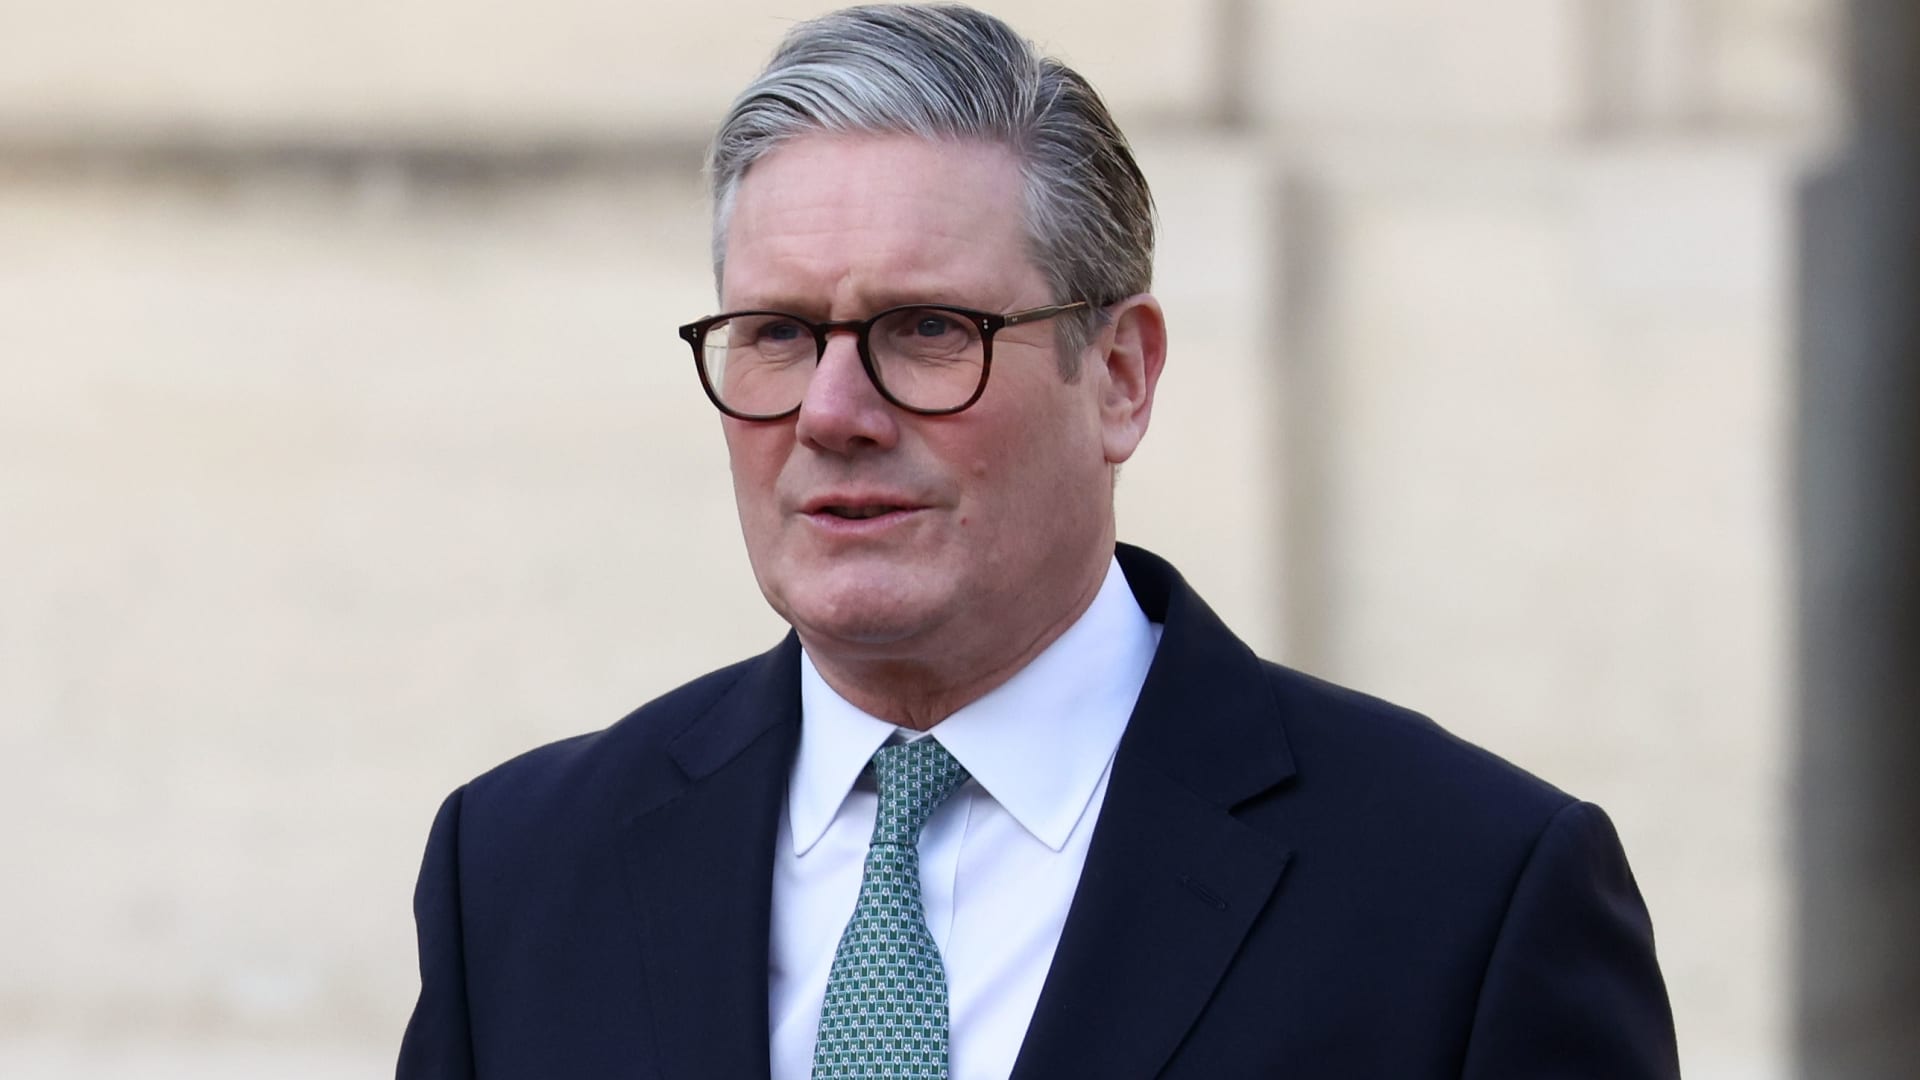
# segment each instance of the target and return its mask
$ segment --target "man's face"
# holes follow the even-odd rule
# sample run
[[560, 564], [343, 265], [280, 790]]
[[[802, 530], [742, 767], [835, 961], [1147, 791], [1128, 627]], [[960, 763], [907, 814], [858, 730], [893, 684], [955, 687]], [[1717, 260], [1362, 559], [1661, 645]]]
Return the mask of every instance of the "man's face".
[[[1097, 585], [1112, 546], [1110, 438], [1104, 438], [1101, 401], [1108, 382], [1096, 364], [1071, 384], [1061, 378], [1051, 320], [1004, 329], [994, 338], [990, 379], [978, 403], [956, 415], [928, 417], [902, 411], [883, 400], [860, 364], [853, 334], [833, 333], [797, 416], [774, 422], [723, 421], [746, 545], [760, 588], [818, 657], [952, 668], [1014, 656], [1076, 614]], [[1021, 176], [1013, 156], [998, 146], [891, 136], [817, 134], [791, 140], [755, 163], [740, 183], [728, 231], [722, 301], [724, 310], [776, 309], [816, 320], [865, 318], [887, 307], [913, 302], [941, 303], [1003, 313], [1055, 302], [1027, 251]]]

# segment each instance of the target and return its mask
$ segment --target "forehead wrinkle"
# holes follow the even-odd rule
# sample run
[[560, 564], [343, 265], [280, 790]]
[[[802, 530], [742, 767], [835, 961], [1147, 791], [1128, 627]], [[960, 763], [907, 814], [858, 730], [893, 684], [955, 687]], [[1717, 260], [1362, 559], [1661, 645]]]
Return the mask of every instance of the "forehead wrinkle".
[[747, 257], [729, 259], [728, 298], [739, 306], [768, 306], [801, 314], [841, 318], [862, 317], [887, 307], [920, 302], [992, 307], [1010, 300], [1020, 285], [997, 265], [996, 251], [983, 251], [979, 235], [948, 223], [903, 232], [884, 221], [864, 222], [849, 229], [810, 227], [804, 222], [756, 237]]

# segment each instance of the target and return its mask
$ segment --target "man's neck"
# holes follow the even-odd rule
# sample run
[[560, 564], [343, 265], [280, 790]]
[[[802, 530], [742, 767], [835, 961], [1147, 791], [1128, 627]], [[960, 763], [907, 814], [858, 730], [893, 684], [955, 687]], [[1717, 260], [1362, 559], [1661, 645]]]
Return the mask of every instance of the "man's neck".
[[803, 632], [802, 642], [824, 681], [851, 704], [870, 715], [911, 730], [927, 731], [965, 706], [998, 688], [1026, 667], [1081, 618], [1100, 591], [1112, 558], [1096, 565], [1071, 596], [1071, 603], [1058, 609], [1056, 615], [1020, 638], [986, 642], [986, 648], [974, 655], [955, 655], [938, 662], [895, 656], [851, 656], [831, 648], [816, 648]]

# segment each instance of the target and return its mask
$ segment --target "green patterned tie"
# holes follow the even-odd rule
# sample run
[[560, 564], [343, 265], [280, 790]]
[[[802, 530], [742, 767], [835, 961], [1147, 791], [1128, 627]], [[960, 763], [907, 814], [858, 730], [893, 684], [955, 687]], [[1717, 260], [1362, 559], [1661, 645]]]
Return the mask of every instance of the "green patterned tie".
[[838, 946], [827, 983], [813, 1060], [813, 1079], [882, 1078], [889, 1080], [944, 1080], [948, 1075], [948, 1000], [945, 973], [937, 947], [926, 924], [920, 889], [918, 842], [920, 831], [933, 812], [969, 775], [937, 740], [930, 738], [882, 748], [871, 758], [879, 793], [879, 805], [858, 900]]

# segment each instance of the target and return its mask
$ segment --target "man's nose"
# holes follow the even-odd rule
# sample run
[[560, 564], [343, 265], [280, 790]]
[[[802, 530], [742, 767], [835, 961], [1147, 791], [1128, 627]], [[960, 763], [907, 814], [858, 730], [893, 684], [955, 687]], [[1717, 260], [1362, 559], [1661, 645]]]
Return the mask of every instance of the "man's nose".
[[864, 446], [891, 446], [897, 437], [897, 410], [881, 395], [861, 362], [854, 333], [843, 331], [829, 331], [826, 348], [821, 353], [796, 417], [796, 437], [815, 448], [834, 453], [846, 453]]

